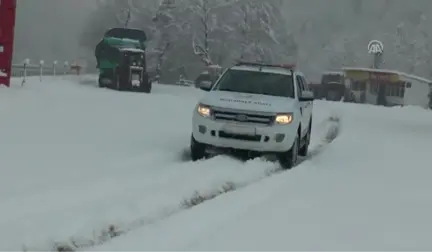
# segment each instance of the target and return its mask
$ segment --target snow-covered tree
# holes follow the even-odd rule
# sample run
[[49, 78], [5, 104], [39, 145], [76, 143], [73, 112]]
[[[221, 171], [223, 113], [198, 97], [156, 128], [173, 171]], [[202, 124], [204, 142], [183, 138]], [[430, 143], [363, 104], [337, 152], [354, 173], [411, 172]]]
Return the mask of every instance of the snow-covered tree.
[[[235, 30], [234, 31], [232, 22], [234, 20], [228, 16], [230, 13], [229, 11], [241, 0], [227, 0], [223, 1], [203, 0], [190, 0], [189, 7], [194, 16], [193, 27], [194, 31], [192, 41], [192, 45], [195, 55], [199, 56], [203, 63], [208, 66], [216, 63], [212, 58], [225, 58], [221, 55], [228, 53], [222, 45], [224, 44], [224, 39], [228, 39], [227, 34], [233, 34]], [[217, 49], [221, 50], [223, 51], [218, 51]]]
[[197, 0], [192, 8], [191, 8], [197, 16], [199, 21], [198, 28], [199, 29], [194, 35], [193, 41], [193, 45], [194, 52], [207, 66], [213, 64], [211, 59], [210, 52], [210, 40], [211, 34], [214, 30], [216, 20], [212, 19], [216, 17], [211, 15], [212, 6], [211, 6], [210, 0]]
[[161, 75], [161, 68], [163, 63], [166, 58], [166, 53], [173, 42], [173, 32], [172, 28], [174, 24], [175, 17], [173, 17], [173, 10], [175, 6], [174, 0], [162, 0], [159, 6], [153, 19], [155, 25], [155, 29], [154, 31], [156, 35], [154, 37], [155, 42], [155, 46], [153, 49], [153, 53], [155, 54], [156, 62], [156, 71], [157, 75]]
[[97, 0], [97, 7], [96, 9], [89, 18], [88, 23], [84, 28], [80, 40], [82, 46], [91, 50], [93, 49], [103, 36], [104, 33], [109, 29], [115, 27], [124, 27], [139, 28], [147, 31], [150, 31], [153, 24], [151, 18], [154, 12], [155, 4], [158, 0], [148, 0], [144, 2], [137, 0]]
[[383, 67], [409, 72], [422, 76], [432, 78], [432, 26], [427, 24], [432, 17], [431, 3], [427, 0], [417, 0], [415, 5], [405, 0], [376, 0], [372, 1], [356, 0], [294, 0], [290, 1], [270, 0], [170, 0], [97, 0], [101, 3], [89, 22], [81, 42], [92, 49], [106, 29], [116, 26], [123, 26], [128, 9], [131, 13], [129, 27], [144, 29], [149, 37], [148, 56], [151, 70], [159, 65], [164, 75], [172, 79], [185, 69], [189, 76], [196, 76], [206, 65], [215, 64], [228, 66], [238, 59], [260, 61], [296, 63], [312, 80], [324, 70], [336, 70], [342, 66], [355, 66], [370, 67], [374, 59], [367, 51], [367, 45], [370, 40], [375, 39], [382, 41], [385, 47]]
[[[285, 55], [292, 54], [296, 54], [296, 51], [294, 38], [289, 36], [284, 28], [284, 21], [280, 12], [281, 5], [277, 1], [255, 0], [251, 0], [247, 1], [244, 1], [239, 7], [238, 15], [240, 16], [240, 21], [238, 26], [240, 37], [240, 59], [245, 59], [254, 61], [269, 62], [274, 61], [277, 57], [274, 56], [285, 52]], [[283, 51], [279, 50], [283, 47]]]

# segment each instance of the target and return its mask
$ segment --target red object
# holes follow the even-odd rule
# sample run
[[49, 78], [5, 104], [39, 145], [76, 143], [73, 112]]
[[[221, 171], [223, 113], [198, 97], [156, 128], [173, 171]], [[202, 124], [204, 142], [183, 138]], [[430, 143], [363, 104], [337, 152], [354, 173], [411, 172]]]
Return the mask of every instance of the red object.
[[0, 0], [0, 73], [0, 85], [10, 86], [10, 82], [12, 67], [13, 48], [14, 38], [15, 17], [16, 13], [16, 0]]

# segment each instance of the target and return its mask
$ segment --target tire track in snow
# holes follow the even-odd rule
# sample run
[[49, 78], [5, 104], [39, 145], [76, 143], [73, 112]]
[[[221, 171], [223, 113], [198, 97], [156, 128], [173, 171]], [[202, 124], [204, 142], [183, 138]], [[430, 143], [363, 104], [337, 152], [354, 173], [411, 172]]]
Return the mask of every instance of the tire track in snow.
[[[282, 172], [279, 165], [259, 160], [255, 160], [243, 162], [229, 157], [216, 157], [211, 159], [194, 163], [190, 162], [181, 163], [176, 165], [177, 172], [166, 174], [153, 184], [154, 197], [164, 196], [167, 190], [168, 185], [183, 177], [177, 175], [186, 172], [186, 176], [196, 176], [201, 183], [195, 184], [195, 191], [191, 191], [188, 197], [178, 195], [177, 202], [173, 199], [170, 203], [157, 205], [152, 214], [146, 214], [141, 217], [125, 223], [111, 223], [103, 227], [94, 230], [92, 235], [83, 235], [83, 237], [73, 236], [67, 241], [59, 241], [51, 244], [49, 249], [56, 251], [73, 251], [89, 249], [105, 243], [116, 237], [123, 235], [145, 226], [150, 225], [163, 220], [182, 211], [186, 210], [222, 195], [258, 182], [268, 177], [276, 174]], [[295, 168], [300, 168], [302, 162], [306, 161], [318, 155], [326, 149], [324, 148], [338, 137], [341, 127], [340, 117], [332, 116], [314, 126], [323, 129], [317, 134], [320, 139], [311, 149], [308, 156], [300, 159]], [[234, 179], [229, 179], [230, 175], [221, 176], [221, 180], [209, 187], [208, 184], [211, 180], [205, 180], [206, 176], [218, 175], [215, 169], [222, 169], [216, 166], [220, 162], [222, 167], [226, 163], [232, 169], [231, 174]], [[258, 166], [263, 168], [257, 173], [255, 168], [249, 170], [256, 172], [253, 176], [241, 179], [241, 176], [246, 176], [249, 169]], [[235, 164], [245, 164], [244, 171], [239, 173], [235, 167]], [[34, 250], [41, 250], [40, 248], [23, 247], [23, 251]], [[227, 173], [227, 170], [222, 170], [221, 173]], [[48, 250], [45, 246], [42, 250]], [[213, 169], [207, 168], [213, 166]]]
[[308, 155], [306, 159], [309, 159], [314, 157], [315, 156], [320, 154], [328, 144], [332, 143], [339, 135], [342, 129], [341, 120], [342, 119], [338, 116], [333, 115], [335, 116], [331, 116], [317, 126], [322, 127], [325, 129], [324, 134], [321, 136], [320, 143], [311, 150]]

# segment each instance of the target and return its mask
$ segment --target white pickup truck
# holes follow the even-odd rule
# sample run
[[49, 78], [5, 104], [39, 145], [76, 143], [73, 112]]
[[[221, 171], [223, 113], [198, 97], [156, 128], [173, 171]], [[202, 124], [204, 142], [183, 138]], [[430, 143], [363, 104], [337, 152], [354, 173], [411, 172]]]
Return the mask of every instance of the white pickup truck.
[[200, 88], [208, 92], [204, 98], [200, 100], [193, 112], [192, 123], [192, 133], [190, 147], [192, 160], [196, 161], [207, 157], [212, 149], [242, 151], [256, 155], [273, 154], [277, 156], [282, 168], [289, 169], [296, 165], [299, 155], [306, 156], [308, 151], [311, 136], [313, 103], [314, 97], [312, 92], [308, 90], [304, 75], [289, 65], [268, 65], [242, 62], [226, 70], [212, 87], [211, 82], [203, 82]]

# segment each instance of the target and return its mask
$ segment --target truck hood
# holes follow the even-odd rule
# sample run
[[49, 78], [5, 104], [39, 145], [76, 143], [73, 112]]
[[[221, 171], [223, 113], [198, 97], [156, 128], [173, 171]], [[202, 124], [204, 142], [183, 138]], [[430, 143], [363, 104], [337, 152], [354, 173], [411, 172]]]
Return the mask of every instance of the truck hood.
[[234, 92], [218, 91], [210, 91], [201, 101], [201, 103], [210, 106], [251, 111], [263, 112], [276, 113], [293, 112], [295, 108], [296, 104], [294, 99], [285, 97], [279, 97], [257, 94], [238, 93]]

